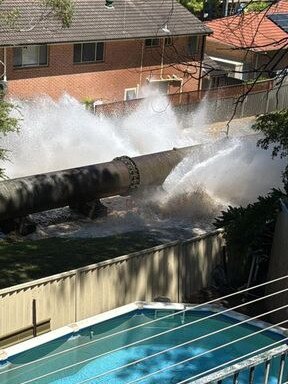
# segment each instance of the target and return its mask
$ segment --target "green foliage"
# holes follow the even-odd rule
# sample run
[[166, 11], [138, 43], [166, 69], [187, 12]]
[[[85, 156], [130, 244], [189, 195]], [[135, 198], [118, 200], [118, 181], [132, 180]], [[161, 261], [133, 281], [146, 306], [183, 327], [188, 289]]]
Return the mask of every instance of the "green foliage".
[[[45, 7], [50, 12], [56, 16], [61, 22], [63, 28], [68, 28], [71, 24], [74, 12], [74, 4], [73, 0], [38, 0], [39, 4]], [[15, 28], [16, 23], [20, 16], [20, 12], [16, 4], [15, 7], [0, 14], [0, 22], [2, 28]], [[6, 1], [4, 0], [0, 0], [0, 5]], [[37, 24], [37, 19], [34, 23]]]
[[244, 259], [249, 253], [253, 252], [260, 251], [264, 254], [269, 255], [271, 247], [271, 238], [268, 234], [274, 230], [275, 221], [279, 210], [279, 198], [286, 196], [278, 189], [274, 189], [264, 197], [260, 196], [256, 202], [250, 204], [246, 207], [228, 207], [227, 211], [222, 211], [220, 217], [216, 219], [214, 225], [218, 228], [225, 227], [225, 236], [227, 243], [227, 248], [232, 255], [238, 255]]
[[268, 3], [264, 1], [251, 1], [244, 9], [244, 11], [248, 13], [249, 12], [260, 12], [267, 8], [267, 7], [269, 3]]
[[[221, 216], [217, 218], [214, 224], [217, 228], [224, 227], [228, 253], [234, 258], [241, 259], [241, 265], [239, 262], [239, 274], [245, 272], [247, 277], [247, 268], [245, 271], [245, 266], [250, 268], [251, 262], [248, 256], [256, 252], [269, 257], [271, 249], [275, 224], [279, 209], [279, 199], [287, 197], [288, 191], [288, 164], [283, 174], [283, 179], [286, 195], [278, 189], [274, 189], [265, 197], [260, 196], [256, 202], [245, 207], [228, 207], [227, 211], [223, 211]], [[263, 134], [263, 138], [259, 139], [257, 145], [264, 149], [268, 149], [272, 145], [272, 158], [279, 156], [282, 158], [288, 157], [288, 109], [264, 115], [258, 117], [252, 127], [254, 130]]]
[[93, 105], [94, 99], [93, 99], [89, 97], [85, 97], [82, 101], [82, 103], [86, 106], [84, 107], [88, 110], [92, 110], [93, 109]]
[[200, 0], [177, 0], [191, 12], [197, 16], [201, 18], [203, 15], [203, 13], [207, 13], [209, 15], [208, 18], [209, 19], [217, 18], [222, 16], [222, 6], [220, 0], [210, 0], [206, 1]]
[[228, 207], [227, 211], [223, 211], [221, 216], [217, 218], [214, 224], [217, 228], [224, 228], [224, 236], [226, 240], [228, 260], [227, 264], [228, 278], [233, 287], [241, 286], [247, 282], [252, 262], [252, 255], [260, 257], [261, 262], [258, 273], [261, 282], [266, 277], [269, 257], [271, 252], [273, 237], [277, 216], [280, 209], [280, 198], [286, 196], [278, 189], [274, 189], [265, 197], [260, 196], [256, 202], [250, 204], [246, 207]]
[[[19, 122], [17, 118], [13, 117], [10, 115], [15, 106], [11, 103], [2, 99], [0, 94], [0, 135], [4, 136], [11, 132], [17, 131], [19, 127]], [[1, 160], [5, 160], [7, 159], [6, 154], [6, 150], [2, 148], [0, 148], [0, 158]], [[3, 178], [5, 176], [4, 171], [3, 169], [0, 169], [0, 178]]]
[[[255, 124], [251, 125], [253, 129], [264, 134], [264, 138], [262, 138], [258, 141], [257, 145], [264, 149], [268, 149], [272, 145], [272, 158], [279, 156], [282, 158], [287, 157], [288, 153], [288, 109], [284, 109], [284, 110], [260, 116], [257, 118]], [[285, 170], [282, 175], [283, 179], [284, 187], [287, 194], [288, 194], [288, 166], [287, 164]]]
[[203, 0], [179, 0], [180, 3], [193, 13], [197, 13], [196, 14], [200, 13], [203, 9], [203, 4], [204, 4]]
[[9, 11], [3, 12], [0, 14], [0, 18], [1, 24], [2, 24], [11, 28], [13, 28], [20, 14], [19, 10], [17, 9], [12, 9]]
[[52, 10], [55, 14], [61, 21], [64, 28], [68, 28], [71, 24], [73, 16], [74, 10], [74, 4], [72, 0], [40, 0], [43, 1], [44, 5], [52, 9]]

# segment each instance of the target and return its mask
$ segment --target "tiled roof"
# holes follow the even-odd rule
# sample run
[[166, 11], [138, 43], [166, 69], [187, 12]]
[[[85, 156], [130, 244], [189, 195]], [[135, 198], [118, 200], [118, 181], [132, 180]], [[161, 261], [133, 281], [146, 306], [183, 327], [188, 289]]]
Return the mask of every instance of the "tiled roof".
[[213, 41], [214, 39], [228, 45], [239, 48], [250, 48], [255, 51], [267, 51], [282, 48], [288, 44], [288, 34], [267, 17], [269, 15], [279, 13], [288, 13], [288, 1], [284, 1], [282, 0], [271, 6], [272, 7], [268, 10], [256, 13], [256, 12], [245, 13], [214, 20], [206, 23], [213, 31], [213, 35], [209, 36], [209, 40]]
[[39, 5], [40, 1], [12, 0], [5, 0], [0, 6], [0, 14], [6, 10], [16, 8], [21, 12], [13, 28], [7, 29], [7, 25], [0, 27], [0, 46], [7, 45], [42, 43], [79, 42], [84, 41], [124, 39], [143, 38], [170, 35], [161, 29], [166, 26], [169, 30], [171, 36], [202, 34], [212, 33], [210, 29], [201, 22], [181, 5], [174, 0], [114, 0], [112, 9], [105, 8], [105, 0], [76, 0], [73, 20], [70, 28], [61, 28], [61, 23], [54, 15], [39, 21], [44, 8]]

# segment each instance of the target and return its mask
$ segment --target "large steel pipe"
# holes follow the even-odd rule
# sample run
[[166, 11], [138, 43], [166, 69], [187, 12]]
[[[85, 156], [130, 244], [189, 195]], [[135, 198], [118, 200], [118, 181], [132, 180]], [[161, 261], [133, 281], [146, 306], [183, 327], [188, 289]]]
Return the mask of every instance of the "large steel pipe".
[[36, 175], [13, 179], [0, 182], [0, 221], [22, 217], [32, 213], [39, 212], [55, 208], [71, 205], [71, 206], [101, 198], [118, 195], [129, 194], [133, 189], [157, 185], [161, 185], [174, 167], [188, 154], [198, 146], [177, 149], [131, 158], [124, 156], [117, 158], [110, 162]]

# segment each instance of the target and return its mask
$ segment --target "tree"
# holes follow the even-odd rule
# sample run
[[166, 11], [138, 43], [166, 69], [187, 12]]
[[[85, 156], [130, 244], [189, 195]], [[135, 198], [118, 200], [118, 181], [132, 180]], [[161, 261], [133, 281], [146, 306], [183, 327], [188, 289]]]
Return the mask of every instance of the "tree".
[[[1, 94], [0, 96], [0, 137], [4, 135], [6, 135], [11, 132], [17, 131], [19, 128], [19, 121], [15, 118], [10, 116], [10, 114], [15, 107], [13, 104], [3, 99], [1, 99]], [[2, 161], [7, 159], [7, 154], [5, 149], [1, 148], [0, 149], [0, 160], [3, 160]], [[0, 168], [0, 178], [3, 178], [5, 175], [4, 170]]]
[[[71, 25], [74, 9], [73, 0], [38, 0], [43, 8], [43, 11], [40, 16], [29, 29], [33, 28], [40, 21], [50, 16], [58, 18], [61, 22], [63, 28], [67, 28]], [[11, 113], [15, 107], [11, 102], [4, 100], [4, 95], [0, 93], [0, 137], [9, 133], [17, 131], [19, 128], [19, 122], [15, 117], [11, 117]], [[0, 15], [0, 28], [15, 28], [15, 34], [17, 31], [15, 24], [20, 15], [19, 11], [16, 7], [8, 10]], [[0, 160], [7, 160], [7, 153], [4, 148], [0, 148]], [[4, 178], [5, 174], [4, 170], [0, 168], [0, 178]], [[0, 5], [6, 1], [4, 0], [0, 0]], [[1, 72], [0, 77], [1, 79]]]
[[267, 2], [265, 1], [252, 1], [254, 2], [250, 2], [244, 9], [244, 12], [260, 12], [266, 9], [267, 7]]
[[[38, 20], [35, 20], [32, 26], [32, 28], [36, 25], [38, 21], [45, 19], [50, 16], [58, 18], [61, 22], [63, 28], [68, 28], [71, 24], [74, 11], [74, 5], [73, 0], [36, 0], [41, 4], [42, 12]], [[16, 22], [20, 15], [20, 10], [16, 7], [15, 8], [9, 9], [7, 11], [0, 15], [0, 27], [14, 27]], [[5, 0], [0, 0], [0, 4], [5, 3]]]
[[[271, 250], [274, 230], [278, 213], [280, 209], [280, 198], [285, 198], [288, 194], [288, 163], [283, 173], [283, 180], [285, 193], [278, 189], [274, 189], [266, 196], [259, 196], [257, 201], [248, 205], [247, 207], [233, 207], [229, 206], [227, 210], [222, 212], [220, 217], [216, 219], [214, 224], [217, 228], [224, 227], [228, 253], [235, 262], [235, 258], [239, 258], [239, 272], [242, 267], [242, 276], [246, 276], [251, 265], [251, 256], [256, 254], [264, 256], [268, 262]], [[264, 137], [258, 140], [257, 145], [264, 149], [272, 148], [272, 158], [279, 156], [283, 158], [288, 157], [288, 109], [264, 115], [258, 117], [252, 127], [255, 131], [263, 133]]]
[[235, 207], [229, 206], [226, 211], [222, 211], [220, 216], [213, 223], [216, 228], [224, 228], [224, 235], [226, 242], [228, 258], [228, 264], [233, 266], [232, 276], [228, 277], [237, 285], [241, 285], [247, 282], [249, 272], [252, 262], [252, 257], [256, 256], [261, 257], [262, 263], [265, 262], [266, 272], [269, 258], [272, 246], [273, 237], [276, 221], [280, 207], [280, 199], [286, 195], [280, 189], [274, 189], [265, 196], [259, 196], [256, 202], [248, 204], [246, 207]]
[[[280, 87], [285, 79], [288, 73], [284, 64], [287, 55], [288, 43], [288, 35], [285, 37], [280, 33], [281, 29], [279, 26], [279, 38], [271, 38], [268, 44], [266, 40], [270, 37], [262, 31], [269, 17], [283, 8], [283, 1], [274, 0], [268, 1], [257, 1], [249, 0], [242, 8], [235, 10], [235, 14], [221, 19], [218, 23], [218, 33], [221, 29], [221, 34], [225, 39], [228, 49], [235, 52], [231, 55], [236, 57], [242, 55], [244, 58], [237, 60], [244, 62], [253, 51], [255, 54], [255, 60], [244, 66], [242, 71], [237, 70], [237, 78], [242, 72], [245, 79], [251, 80], [245, 92], [236, 99], [234, 109], [231, 113], [231, 121], [234, 117], [237, 109], [245, 100], [248, 95], [254, 88], [257, 82], [266, 78], [274, 78], [276, 86]], [[203, 79], [212, 73], [217, 74], [211, 63], [205, 62], [199, 65], [196, 58], [195, 62], [191, 64], [191, 57], [185, 57], [182, 53], [181, 60], [182, 63], [186, 63], [189, 68], [189, 75], [186, 74], [185, 81], [189, 81], [189, 78]], [[215, 10], [217, 7], [214, 0], [204, 1], [205, 7], [213, 10], [210, 14], [215, 16]], [[192, 10], [194, 2], [187, 0], [179, 0], [181, 4]], [[232, 70], [229, 70], [230, 76], [230, 80]], [[201, 71], [200, 76], [197, 68]], [[211, 56], [218, 56], [215, 53]], [[200, 4], [197, 0], [196, 4]], [[230, 130], [228, 126], [227, 132]], [[261, 38], [265, 36], [264, 40]]]
[[180, 3], [188, 9], [188, 10], [197, 15], [201, 13], [203, 11], [203, 7], [204, 3], [203, 0], [179, 0]]
[[[283, 110], [272, 113], [264, 115], [258, 117], [252, 127], [255, 131], [260, 132], [264, 134], [264, 138], [259, 139], [257, 145], [264, 149], [267, 149], [271, 146], [273, 146], [272, 153], [272, 158], [279, 156], [283, 158], [288, 156], [288, 109]], [[285, 191], [288, 196], [288, 165], [287, 163], [285, 170], [282, 175], [283, 175], [283, 182]]]

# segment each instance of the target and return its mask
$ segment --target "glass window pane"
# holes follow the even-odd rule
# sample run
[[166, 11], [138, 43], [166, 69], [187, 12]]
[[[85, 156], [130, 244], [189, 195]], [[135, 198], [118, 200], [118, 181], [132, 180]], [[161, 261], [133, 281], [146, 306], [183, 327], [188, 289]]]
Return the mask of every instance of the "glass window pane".
[[146, 46], [150, 47], [152, 44], [152, 39], [146, 39], [145, 42], [145, 46]]
[[160, 42], [158, 38], [154, 38], [156, 39], [152, 39], [152, 45], [155, 46], [159, 46]]
[[172, 45], [172, 38], [170, 37], [166, 37], [165, 40], [165, 45]]
[[99, 42], [97, 43], [96, 60], [103, 61], [104, 59], [104, 44], [103, 42]]
[[136, 99], [137, 95], [136, 94], [136, 89], [126, 89], [125, 92], [125, 99], [126, 101]]
[[95, 43], [85, 43], [83, 44], [82, 57], [82, 61], [84, 62], [91, 61], [95, 61]]
[[73, 59], [74, 63], [78, 63], [81, 62], [81, 44], [74, 44], [74, 55]]
[[188, 47], [188, 51], [189, 55], [193, 55], [193, 54], [197, 53], [198, 49], [198, 37], [196, 36], [190, 36], [189, 39]]
[[39, 65], [46, 65], [47, 63], [47, 45], [43, 45], [39, 46]]
[[38, 65], [38, 60], [39, 46], [32, 46], [34, 45], [30, 46], [22, 47], [22, 66]]
[[13, 66], [22, 66], [22, 48], [20, 47], [15, 47], [17, 48], [13, 48]]

